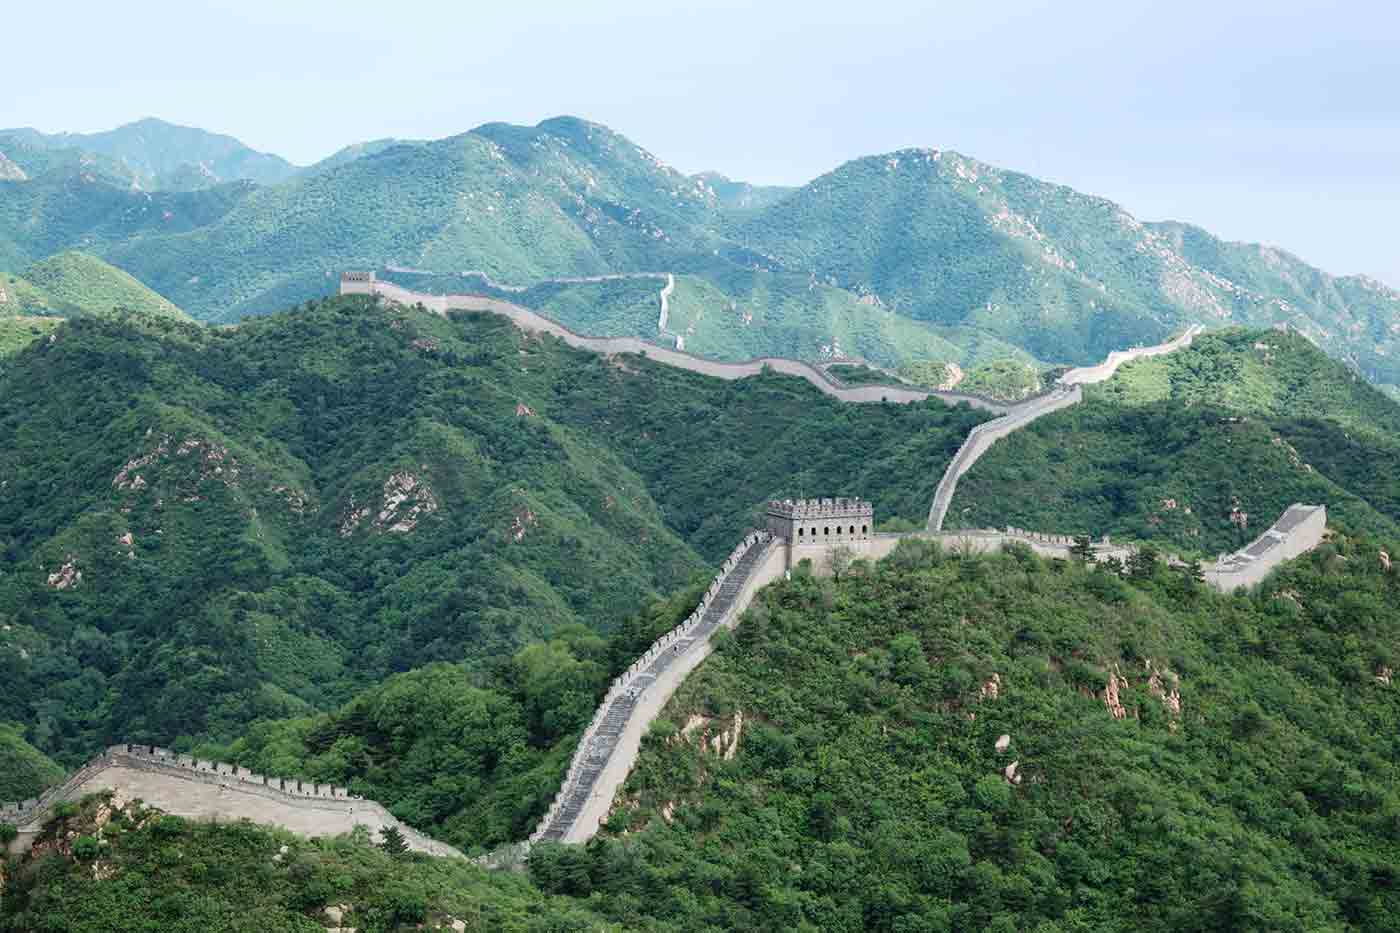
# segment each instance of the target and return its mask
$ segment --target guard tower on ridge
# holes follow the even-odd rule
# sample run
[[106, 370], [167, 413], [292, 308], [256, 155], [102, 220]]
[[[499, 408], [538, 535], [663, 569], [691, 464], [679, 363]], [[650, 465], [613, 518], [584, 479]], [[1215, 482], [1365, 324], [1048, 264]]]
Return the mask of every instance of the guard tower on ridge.
[[790, 569], [802, 559], [811, 559], [815, 566], [826, 562], [829, 552], [843, 545], [861, 556], [870, 550], [874, 523], [872, 504], [857, 497], [769, 501], [766, 515], [767, 529], [787, 546], [786, 568]]

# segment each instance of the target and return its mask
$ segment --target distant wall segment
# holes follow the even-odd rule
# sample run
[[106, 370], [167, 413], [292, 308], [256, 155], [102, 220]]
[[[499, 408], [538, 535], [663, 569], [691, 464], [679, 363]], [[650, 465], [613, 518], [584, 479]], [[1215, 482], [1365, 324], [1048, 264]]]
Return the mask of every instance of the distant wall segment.
[[1013, 406], [973, 394], [924, 389], [902, 385], [876, 385], [846, 386], [811, 364], [786, 358], [766, 357], [735, 363], [712, 360], [635, 337], [590, 337], [578, 334], [537, 312], [499, 299], [476, 295], [435, 295], [416, 292], [382, 280], [348, 282], [342, 277], [341, 294], [375, 294], [407, 306], [421, 305], [427, 310], [444, 315], [454, 311], [493, 313], [508, 318], [520, 329], [533, 333], [547, 333], [574, 347], [604, 354], [631, 353], [679, 368], [730, 381], [759, 375], [766, 369], [804, 379], [824, 393], [843, 402], [858, 403], [907, 403], [937, 398], [951, 405], [964, 404], [997, 414], [1008, 412]]
[[464, 857], [461, 852], [405, 825], [376, 802], [359, 798], [336, 786], [279, 778], [267, 778], [235, 765], [199, 760], [148, 744], [111, 746], [41, 798], [0, 806], [0, 820], [20, 829], [16, 850], [37, 834], [55, 804], [78, 800], [91, 793], [111, 789], [128, 799], [137, 798], [167, 813], [195, 819], [226, 821], [246, 819], [259, 823], [277, 825], [307, 837], [340, 835], [362, 824], [375, 835], [391, 824], [400, 828], [411, 849], [439, 856]]

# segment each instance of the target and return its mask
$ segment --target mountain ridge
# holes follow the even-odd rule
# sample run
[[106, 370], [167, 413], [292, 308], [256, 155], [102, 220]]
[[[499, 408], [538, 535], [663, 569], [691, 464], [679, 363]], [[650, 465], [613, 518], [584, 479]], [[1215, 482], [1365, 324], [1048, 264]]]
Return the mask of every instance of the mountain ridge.
[[[345, 268], [408, 267], [446, 274], [472, 268], [513, 283], [609, 273], [670, 272], [683, 283], [676, 305], [689, 309], [677, 331], [693, 352], [840, 358], [854, 331], [870, 335], [860, 350], [874, 364], [896, 369], [925, 360], [973, 365], [989, 360], [969, 348], [1002, 344], [1045, 365], [1086, 363], [1133, 342], [1153, 343], [1188, 323], [1293, 326], [1382, 386], [1400, 386], [1400, 293], [1364, 276], [1332, 276], [1279, 249], [1222, 241], [1187, 223], [1139, 221], [1117, 203], [941, 149], [909, 148], [852, 160], [797, 188], [758, 188], [708, 173], [686, 176], [620, 133], [578, 117], [560, 116], [527, 127], [491, 121], [460, 134], [430, 141], [381, 140], [353, 145], [275, 185], [202, 189], [194, 202], [166, 207], [169, 223], [138, 222], [142, 205], [107, 190], [103, 165], [60, 162], [9, 190], [54, 188], [54, 172], [78, 172], [82, 180], [45, 199], [65, 209], [37, 233], [0, 213], [0, 268], [8, 252], [33, 259], [91, 237], [96, 251], [203, 319], [229, 321], [326, 293], [327, 278]], [[73, 208], [98, 197], [123, 206], [89, 214]], [[901, 320], [896, 330], [881, 322], [881, 314]]]

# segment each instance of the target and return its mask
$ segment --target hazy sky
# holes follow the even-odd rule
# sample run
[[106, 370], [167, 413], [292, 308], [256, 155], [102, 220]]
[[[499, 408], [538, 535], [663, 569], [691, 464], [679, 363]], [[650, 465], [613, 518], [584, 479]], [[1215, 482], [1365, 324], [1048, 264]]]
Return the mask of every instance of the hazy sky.
[[297, 0], [154, 0], [125, 4], [80, 2], [21, 5], [5, 15], [8, 91], [0, 103], [0, 125], [91, 132], [147, 115], [233, 134], [253, 146], [305, 164], [350, 142], [385, 136], [441, 138], [492, 120], [528, 123], [565, 112], [608, 124], [683, 171], [713, 169], [754, 182], [799, 184], [853, 157], [914, 145], [946, 148], [1112, 198], [1142, 218], [1193, 221], [1223, 236], [1278, 244], [1336, 273], [1365, 272], [1400, 285], [1400, 8], [1393, 3], [1307, 0], [1115, 0], [1111, 2], [820, 0], [545, 2]]

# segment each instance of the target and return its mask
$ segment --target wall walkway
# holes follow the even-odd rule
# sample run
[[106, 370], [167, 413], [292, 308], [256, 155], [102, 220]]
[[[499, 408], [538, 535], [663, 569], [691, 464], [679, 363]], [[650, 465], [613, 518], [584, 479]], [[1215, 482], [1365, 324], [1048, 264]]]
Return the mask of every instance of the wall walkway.
[[961, 403], [998, 414], [1008, 412], [1012, 406], [991, 399], [967, 393], [922, 389], [904, 385], [873, 385], [847, 386], [811, 364], [786, 358], [765, 357], [738, 363], [711, 360], [635, 337], [590, 337], [581, 335], [534, 311], [499, 299], [474, 295], [434, 295], [416, 292], [378, 279], [362, 283], [341, 282], [341, 294], [375, 294], [404, 305], [420, 305], [443, 316], [453, 311], [486, 312], [506, 317], [522, 330], [533, 333], [546, 333], [559, 338], [571, 346], [605, 354], [629, 353], [639, 355], [679, 368], [730, 381], [755, 376], [767, 369], [804, 379], [828, 396], [850, 403], [907, 403], [937, 398], [952, 406]]
[[350, 795], [344, 788], [289, 779], [265, 777], [235, 765], [197, 760], [159, 747], [144, 745], [115, 745], [83, 766], [63, 783], [36, 799], [0, 806], [0, 821], [19, 828], [16, 851], [38, 833], [51, 808], [57, 803], [76, 800], [104, 789], [115, 789], [128, 799], [137, 798], [168, 813], [197, 819], [220, 820], [248, 819], [258, 823], [276, 825], [307, 837], [340, 835], [361, 824], [377, 835], [387, 826], [399, 826], [411, 850], [439, 856], [464, 857], [461, 852], [405, 825], [376, 802]]
[[662, 637], [615, 681], [584, 734], [559, 793], [530, 839], [534, 841], [582, 842], [592, 837], [607, 815], [617, 791], [633, 766], [643, 735], [687, 674], [711, 652], [711, 638], [720, 628], [732, 626], [755, 592], [782, 572], [781, 562], [775, 560], [776, 542], [768, 532], [756, 532], [745, 538], [729, 557], [692, 616]]
[[1010, 409], [1001, 417], [974, 427], [945, 471], [936, 490], [930, 509], [927, 528], [931, 532], [941, 531], [959, 480], [996, 441], [1025, 426], [1042, 416], [1078, 403], [1082, 400], [1082, 385], [1105, 381], [1126, 363], [1171, 352], [1189, 345], [1203, 329], [1201, 325], [1193, 325], [1177, 338], [1158, 345], [1111, 352], [1105, 361], [1094, 366], [1071, 369], [1060, 377], [1057, 384], [1048, 394], [1022, 402]]

